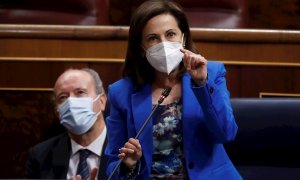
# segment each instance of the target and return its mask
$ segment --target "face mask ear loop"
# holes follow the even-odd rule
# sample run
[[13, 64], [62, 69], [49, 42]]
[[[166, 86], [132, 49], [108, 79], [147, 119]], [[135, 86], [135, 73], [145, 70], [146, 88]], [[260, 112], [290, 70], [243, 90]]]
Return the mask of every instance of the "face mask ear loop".
[[[93, 103], [99, 99], [99, 98], [103, 93], [99, 94], [93, 101]], [[101, 112], [102, 114], [101, 108], [99, 112], [97, 112], [96, 116], [98, 117]]]
[[96, 114], [97, 118], [102, 112], [101, 110]]
[[185, 48], [185, 44], [184, 33], [182, 35], [182, 41], [181, 41], [183, 48]]
[[102, 94], [102, 93], [98, 95], [93, 101], [93, 102], [97, 101]]

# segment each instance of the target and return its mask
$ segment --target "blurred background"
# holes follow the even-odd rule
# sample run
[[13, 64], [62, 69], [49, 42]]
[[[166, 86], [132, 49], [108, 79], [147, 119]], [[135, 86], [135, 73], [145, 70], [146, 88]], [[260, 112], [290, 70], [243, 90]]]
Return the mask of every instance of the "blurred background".
[[[0, 23], [5, 24], [35, 24], [90, 25], [129, 25], [130, 19], [133, 12], [144, 0], [84, 0], [54, 0], [50, 1], [46, 0], [1, 0], [0, 5]], [[294, 29], [296, 30], [300, 28], [300, 0], [212, 0], [208, 1], [202, 0], [176, 0], [185, 10], [189, 18], [191, 26], [196, 27], [203, 27], [236, 28], [240, 27], [247, 28], [270, 29]], [[229, 21], [221, 23], [220, 19], [225, 19], [230, 17], [232, 19], [239, 19], [240, 25], [234, 25]], [[207, 19], [206, 22], [200, 22], [210, 17], [210, 21], [218, 21], [219, 25], [215, 22], [211, 22], [211, 26]]]

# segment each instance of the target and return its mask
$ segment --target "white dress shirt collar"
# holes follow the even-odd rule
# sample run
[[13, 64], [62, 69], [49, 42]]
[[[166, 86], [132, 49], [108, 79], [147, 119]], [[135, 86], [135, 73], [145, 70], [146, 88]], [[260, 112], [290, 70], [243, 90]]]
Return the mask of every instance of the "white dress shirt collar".
[[96, 155], [101, 156], [103, 148], [103, 146], [106, 136], [106, 128], [105, 126], [102, 132], [92, 143], [85, 147], [84, 147], [77, 143], [75, 141], [71, 139], [72, 154], [70, 155], [72, 156], [77, 153], [78, 150], [83, 149], [87, 149], [94, 153]]

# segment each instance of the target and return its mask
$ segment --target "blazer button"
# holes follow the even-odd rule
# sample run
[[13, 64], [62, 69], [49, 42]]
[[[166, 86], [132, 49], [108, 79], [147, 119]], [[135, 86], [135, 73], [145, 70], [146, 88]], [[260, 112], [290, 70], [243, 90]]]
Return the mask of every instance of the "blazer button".
[[192, 163], [191, 161], [188, 165], [189, 169], [193, 169], [194, 165], [193, 161]]
[[210, 87], [209, 91], [211, 95], [214, 91], [214, 88], [212, 87]]

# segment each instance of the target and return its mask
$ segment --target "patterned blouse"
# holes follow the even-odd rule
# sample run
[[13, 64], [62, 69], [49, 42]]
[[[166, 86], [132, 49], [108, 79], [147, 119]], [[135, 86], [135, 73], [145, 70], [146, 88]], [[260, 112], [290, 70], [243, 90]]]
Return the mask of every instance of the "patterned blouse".
[[179, 100], [167, 105], [158, 105], [157, 109], [153, 115], [153, 155], [152, 164], [151, 179], [185, 179], [184, 162], [182, 143], [182, 104], [181, 100]]

